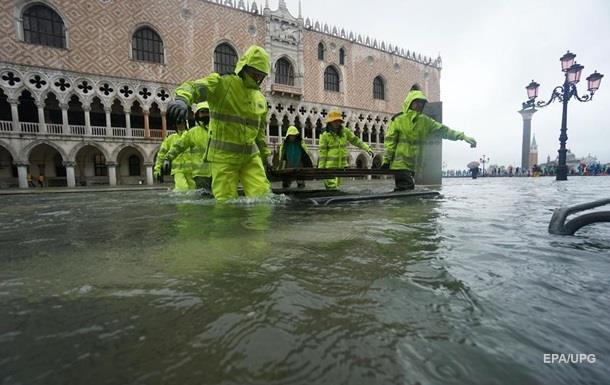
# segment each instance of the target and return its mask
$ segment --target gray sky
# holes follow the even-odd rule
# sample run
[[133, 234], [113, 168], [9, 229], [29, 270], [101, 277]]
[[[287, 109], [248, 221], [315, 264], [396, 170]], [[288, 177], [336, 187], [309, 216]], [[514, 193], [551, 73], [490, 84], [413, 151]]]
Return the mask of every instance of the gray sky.
[[[444, 104], [444, 123], [452, 128], [464, 131], [479, 142], [475, 150], [463, 142], [444, 141], [444, 159], [449, 169], [462, 168], [470, 161], [487, 154], [493, 164], [521, 166], [522, 117], [517, 112], [526, 98], [525, 86], [533, 79], [540, 83], [539, 99], [548, 99], [553, 88], [564, 83], [559, 58], [568, 50], [576, 54], [576, 61], [585, 66], [578, 88], [581, 95], [586, 92], [586, 77], [595, 70], [605, 75], [593, 101], [584, 104], [571, 99], [568, 110], [568, 147], [578, 158], [590, 154], [605, 163], [610, 162], [610, 87], [610, 0], [512, 0], [508, 1], [486, 0], [430, 0], [426, 1], [394, 0], [369, 1], [327, 0], [302, 0], [302, 16], [335, 25], [429, 56], [441, 55], [443, 62], [441, 77], [441, 99]], [[545, 162], [548, 154], [553, 160], [557, 154], [561, 121], [561, 104], [557, 101], [534, 114], [531, 131], [537, 139], [540, 162]], [[285, 0], [292, 14], [298, 16], [298, 0]], [[270, 0], [270, 8], [277, 8], [278, 0]]]

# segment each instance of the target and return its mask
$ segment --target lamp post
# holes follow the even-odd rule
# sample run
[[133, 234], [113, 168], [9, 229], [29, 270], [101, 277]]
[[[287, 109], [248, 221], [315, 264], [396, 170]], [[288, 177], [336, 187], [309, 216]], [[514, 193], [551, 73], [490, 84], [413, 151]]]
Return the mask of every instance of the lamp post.
[[539, 107], [545, 107], [558, 99], [563, 104], [562, 115], [562, 122], [559, 139], [560, 143], [560, 147], [558, 151], [558, 165], [557, 169], [556, 180], [560, 181], [567, 180], [568, 169], [566, 163], [566, 143], [568, 138], [567, 133], [567, 109], [569, 100], [573, 97], [582, 102], [587, 102], [592, 100], [594, 94], [599, 88], [603, 75], [596, 71], [587, 77], [589, 94], [580, 97], [577, 92], [576, 85], [580, 80], [581, 72], [584, 67], [574, 61], [576, 55], [568, 51], [560, 59], [562, 70], [565, 74], [564, 82], [562, 86], [558, 86], [553, 89], [550, 99], [546, 102], [541, 100], [537, 101], [535, 100], [538, 95], [538, 90], [539, 84], [533, 80], [526, 88], [529, 101], [523, 103], [523, 109]]
[[482, 165], [482, 174], [484, 177], [486, 173], [485, 170], [485, 163], [488, 163], [490, 159], [489, 157], [486, 157], [486, 155], [484, 155], [480, 158], [480, 162]]

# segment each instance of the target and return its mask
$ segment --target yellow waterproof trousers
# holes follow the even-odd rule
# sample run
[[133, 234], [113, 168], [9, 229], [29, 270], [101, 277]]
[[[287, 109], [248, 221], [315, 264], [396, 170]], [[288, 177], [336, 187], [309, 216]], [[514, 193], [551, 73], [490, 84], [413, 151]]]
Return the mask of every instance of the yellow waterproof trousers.
[[335, 177], [337, 178], [327, 179], [325, 179], [324, 182], [325, 187], [327, 190], [331, 190], [338, 189], [341, 183], [341, 181], [339, 177]]
[[247, 197], [260, 197], [270, 193], [270, 187], [261, 158], [258, 154], [253, 154], [240, 163], [211, 162], [212, 180], [212, 188], [213, 194], [217, 201], [221, 202], [238, 197], [237, 189], [239, 181], [243, 185], [244, 192]]
[[196, 188], [195, 182], [190, 174], [190, 173], [176, 172], [173, 174], [174, 180], [174, 191], [185, 191], [192, 190]]

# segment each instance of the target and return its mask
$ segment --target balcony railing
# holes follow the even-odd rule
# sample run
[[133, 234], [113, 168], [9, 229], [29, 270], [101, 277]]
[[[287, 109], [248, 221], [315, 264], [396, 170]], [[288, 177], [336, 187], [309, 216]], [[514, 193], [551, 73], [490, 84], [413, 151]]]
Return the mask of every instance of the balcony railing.
[[70, 133], [70, 134], [75, 135], [85, 135], [86, 131], [86, 130], [85, 126], [79, 125], [69, 125]]
[[47, 133], [52, 134], [60, 135], [63, 134], [63, 125], [61, 124], [55, 124], [47, 123], [46, 125], [47, 129]]
[[39, 131], [39, 125], [38, 123], [26, 122], [20, 122], [20, 124], [21, 132], [32, 133], [38, 133]]
[[106, 127], [98, 126], [92, 126], [92, 135], [95, 136], [106, 136], [106, 132], [107, 128]]
[[144, 136], [144, 129], [134, 128], [131, 129], [132, 137], [139, 137], [143, 138]]
[[13, 131], [12, 121], [0, 121], [0, 132], [9, 132]]

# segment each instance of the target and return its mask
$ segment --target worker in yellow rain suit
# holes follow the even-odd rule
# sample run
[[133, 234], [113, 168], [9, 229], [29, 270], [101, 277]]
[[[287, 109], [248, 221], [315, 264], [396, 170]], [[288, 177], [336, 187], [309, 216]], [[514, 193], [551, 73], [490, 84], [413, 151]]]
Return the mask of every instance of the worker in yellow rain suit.
[[[359, 139], [350, 129], [343, 127], [343, 120], [341, 112], [333, 109], [329, 113], [326, 119], [327, 126], [325, 132], [320, 136], [319, 143], [319, 168], [343, 168], [348, 167], [348, 143], [349, 143], [367, 152], [371, 157], [374, 155], [370, 147]], [[340, 179], [338, 178], [325, 179], [324, 182], [326, 189], [337, 189], [340, 184]]]
[[154, 174], [156, 177], [160, 177], [162, 171], [168, 175], [170, 171], [174, 178], [174, 187], [176, 191], [186, 191], [194, 188], [195, 186], [190, 173], [188, 158], [188, 154], [182, 154], [175, 157], [172, 161], [166, 158], [169, 151], [174, 143], [180, 139], [185, 132], [186, 122], [182, 121], [175, 125], [176, 132], [170, 135], [163, 141], [159, 150], [154, 168]]
[[263, 48], [253, 45], [245, 52], [236, 65], [234, 74], [222, 75], [215, 73], [198, 80], [184, 82], [176, 89], [176, 100], [168, 107], [168, 117], [170, 121], [182, 121], [186, 119], [189, 105], [207, 100], [210, 108], [210, 137], [205, 160], [210, 163], [212, 176], [212, 187], [215, 198], [220, 202], [237, 197], [238, 182], [242, 184], [246, 197], [259, 197], [270, 193], [270, 185], [265, 172], [265, 167], [269, 167], [268, 162], [269, 151], [265, 143], [267, 106], [267, 101], [259, 89], [261, 83], [269, 72], [269, 56]]
[[[309, 150], [306, 144], [302, 139], [299, 131], [296, 126], [289, 126], [279, 150], [279, 169], [292, 168], [300, 168], [305, 167], [309, 168], [313, 167], [313, 164]], [[283, 188], [289, 188], [291, 184], [291, 180], [284, 180], [282, 184]], [[297, 180], [297, 188], [305, 188], [305, 182], [302, 180]]]
[[453, 130], [422, 113], [424, 107], [427, 102], [427, 98], [417, 85], [413, 85], [402, 106], [402, 112], [393, 118], [390, 124], [384, 140], [385, 149], [383, 159], [382, 168], [405, 171], [395, 175], [395, 191], [409, 190], [414, 188], [414, 176], [415, 169], [419, 163], [418, 159], [421, 155], [421, 148], [427, 137], [437, 131], [443, 139], [455, 140], [463, 140], [470, 144], [472, 148], [476, 147], [476, 139], [467, 136], [462, 132]]
[[195, 182], [196, 187], [202, 189], [206, 192], [211, 194], [211, 171], [208, 163], [204, 161], [205, 153], [207, 148], [209, 137], [208, 127], [209, 123], [209, 106], [207, 102], [202, 102], [196, 105], [195, 118], [197, 125], [191, 128], [182, 135], [178, 140], [174, 141], [166, 155], [166, 159], [172, 160], [179, 156], [183, 155], [188, 158], [187, 163], [187, 167], [191, 170], [190, 174]]

